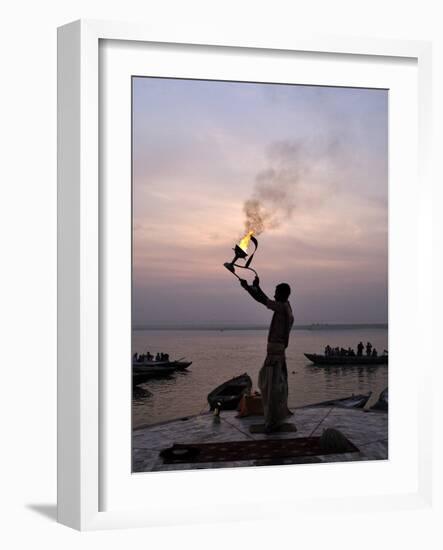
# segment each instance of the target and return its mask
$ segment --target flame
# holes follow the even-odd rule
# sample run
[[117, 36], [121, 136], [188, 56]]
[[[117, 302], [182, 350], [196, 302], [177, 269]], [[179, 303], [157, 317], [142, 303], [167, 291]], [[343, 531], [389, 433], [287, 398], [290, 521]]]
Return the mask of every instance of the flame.
[[250, 242], [251, 237], [254, 233], [253, 231], [249, 231], [241, 240], [239, 244], [239, 247], [246, 252]]

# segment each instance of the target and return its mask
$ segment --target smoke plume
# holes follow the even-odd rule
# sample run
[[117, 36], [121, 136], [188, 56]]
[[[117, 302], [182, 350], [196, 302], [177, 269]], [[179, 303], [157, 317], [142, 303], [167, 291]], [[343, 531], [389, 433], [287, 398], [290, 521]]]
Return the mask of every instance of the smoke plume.
[[284, 222], [291, 219], [304, 194], [313, 194], [309, 187], [317, 184], [322, 180], [318, 176], [318, 168], [330, 163], [336, 158], [339, 145], [337, 141], [317, 141], [313, 142], [287, 141], [277, 142], [271, 145], [268, 152], [269, 160], [269, 167], [257, 174], [251, 197], [245, 201], [243, 208], [245, 215], [245, 231], [253, 231], [255, 235], [259, 235], [266, 230], [277, 228]]

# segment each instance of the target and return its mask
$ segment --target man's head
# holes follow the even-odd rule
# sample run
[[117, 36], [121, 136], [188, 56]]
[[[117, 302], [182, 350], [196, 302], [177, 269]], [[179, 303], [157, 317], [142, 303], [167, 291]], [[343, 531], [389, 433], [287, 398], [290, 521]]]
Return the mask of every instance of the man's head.
[[275, 293], [274, 297], [276, 301], [283, 302], [287, 301], [291, 292], [291, 290], [290, 286], [286, 283], [281, 283], [276, 286]]

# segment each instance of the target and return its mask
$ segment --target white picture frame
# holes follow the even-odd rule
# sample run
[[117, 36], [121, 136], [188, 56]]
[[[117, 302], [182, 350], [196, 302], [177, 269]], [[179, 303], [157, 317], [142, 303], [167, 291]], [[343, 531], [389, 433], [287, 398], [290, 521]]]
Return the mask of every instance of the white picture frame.
[[[332, 506], [337, 510], [351, 510], [357, 500], [366, 511], [429, 506], [432, 494], [431, 441], [430, 431], [432, 403], [424, 396], [431, 383], [431, 366], [425, 367], [418, 374], [411, 420], [418, 430], [414, 435], [414, 448], [417, 452], [395, 489], [354, 494], [352, 477], [363, 475], [352, 465], [328, 465], [320, 476], [323, 481], [332, 472], [342, 486], [350, 468], [355, 468], [343, 495], [312, 490], [312, 497], [299, 499], [272, 490], [278, 477], [289, 474], [283, 468], [262, 468], [259, 475], [253, 468], [248, 471], [170, 473], [131, 480], [131, 485], [148, 484], [159, 498], [145, 505], [130, 499], [131, 491], [122, 489], [120, 502], [117, 491], [110, 508], [104, 504], [102, 484], [121, 483], [109, 465], [104, 466], [109, 448], [105, 430], [106, 404], [116, 399], [116, 384], [103, 386], [103, 354], [100, 346], [103, 321], [103, 303], [108, 299], [107, 284], [102, 284], [103, 270], [107, 263], [103, 261], [103, 233], [108, 227], [100, 221], [103, 210], [103, 180], [100, 173], [100, 104], [99, 85], [101, 64], [100, 45], [104, 41], [124, 42], [129, 49], [136, 44], [174, 44], [176, 49], [191, 45], [204, 49], [210, 59], [208, 48], [220, 48], [232, 55], [250, 55], [254, 52], [268, 52], [283, 56], [296, 52], [357, 60], [386, 59], [394, 65], [411, 59], [417, 69], [418, 95], [416, 105], [418, 124], [415, 128], [418, 140], [418, 178], [413, 174], [404, 174], [404, 178], [411, 178], [411, 194], [405, 193], [405, 204], [414, 205], [414, 198], [419, 200], [415, 223], [410, 224], [408, 235], [414, 243], [412, 260], [423, 267], [411, 273], [418, 330], [423, 320], [431, 317], [432, 296], [426, 285], [426, 269], [432, 258], [431, 233], [431, 181], [429, 176], [431, 47], [429, 43], [335, 37], [294, 36], [277, 39], [188, 36], [184, 33], [164, 36], [147, 27], [133, 24], [95, 21], [78, 21], [60, 28], [58, 34], [58, 233], [58, 519], [62, 523], [80, 530], [167, 524], [237, 518], [256, 519], [263, 517], [267, 497], [274, 502], [280, 497], [289, 506], [306, 512]], [[240, 495], [236, 506], [221, 514], [223, 495], [219, 507], [211, 507], [201, 500], [208, 482], [226, 484], [227, 475], [253, 480], [258, 474], [265, 492]], [[175, 487], [186, 493], [188, 501], [194, 497], [188, 491], [195, 492], [193, 504], [185, 510], [178, 496], [175, 508], [160, 500], [161, 487], [167, 487], [168, 496]], [[417, 342], [431, 352], [430, 336], [422, 329]], [[402, 265], [394, 266], [390, 276], [400, 279]], [[409, 485], [403, 481], [411, 470], [418, 472]], [[126, 431], [127, 417], [116, 421]], [[254, 509], [245, 505], [250, 501], [255, 503]], [[163, 62], [159, 52], [156, 60]], [[131, 453], [129, 447], [121, 453]]]

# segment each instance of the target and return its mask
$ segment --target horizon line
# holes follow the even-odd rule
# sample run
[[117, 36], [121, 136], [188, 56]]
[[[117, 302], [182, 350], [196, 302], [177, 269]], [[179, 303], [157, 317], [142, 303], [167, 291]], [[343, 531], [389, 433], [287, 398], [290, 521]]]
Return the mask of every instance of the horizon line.
[[[217, 323], [165, 324], [142, 324], [133, 326], [131, 331], [154, 330], [265, 330], [269, 328], [269, 324], [263, 324], [245, 323], [239, 324], [237, 323]], [[388, 329], [388, 322], [380, 323], [316, 323], [294, 324], [291, 330], [311, 330], [334, 329], [346, 329], [373, 328]]]

